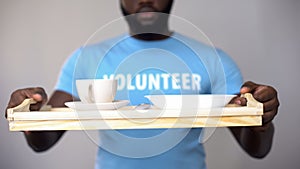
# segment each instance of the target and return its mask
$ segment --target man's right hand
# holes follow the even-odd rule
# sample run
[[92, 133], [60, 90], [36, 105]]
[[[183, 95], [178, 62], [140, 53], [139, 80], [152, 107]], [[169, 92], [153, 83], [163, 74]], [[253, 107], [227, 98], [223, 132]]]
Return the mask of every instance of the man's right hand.
[[[58, 131], [24, 131], [25, 137], [28, 144], [33, 150], [37, 152], [41, 152], [46, 150], [53, 146], [61, 137], [65, 131], [60, 130]], [[37, 88], [30, 88], [20, 89], [15, 91], [11, 94], [11, 98], [6, 109], [14, 107], [22, 103], [24, 99], [31, 98], [32, 98], [38, 103], [30, 105], [30, 110], [39, 110], [42, 106], [44, 104], [47, 102], [47, 97], [46, 93], [44, 89], [39, 87], [35, 87]], [[65, 92], [56, 90], [52, 95], [49, 100], [47, 104], [51, 105], [53, 107], [63, 107], [65, 102], [69, 101], [73, 101], [73, 96]]]
[[[12, 93], [7, 107], [6, 110], [9, 108], [15, 107], [22, 103], [25, 99], [30, 98], [34, 99], [37, 103], [30, 106], [30, 110], [35, 111], [40, 109], [47, 101], [47, 95], [44, 89], [40, 87], [34, 87], [36, 88], [31, 88], [19, 89], [15, 91]], [[5, 117], [7, 117], [7, 111], [5, 111]]]

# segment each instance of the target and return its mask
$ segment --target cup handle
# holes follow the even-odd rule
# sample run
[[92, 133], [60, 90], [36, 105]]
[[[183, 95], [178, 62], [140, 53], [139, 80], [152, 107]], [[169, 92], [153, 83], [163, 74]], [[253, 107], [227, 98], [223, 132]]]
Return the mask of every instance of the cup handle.
[[87, 100], [91, 103], [93, 103], [95, 101], [94, 98], [94, 93], [93, 84], [89, 84], [88, 91], [88, 96]]

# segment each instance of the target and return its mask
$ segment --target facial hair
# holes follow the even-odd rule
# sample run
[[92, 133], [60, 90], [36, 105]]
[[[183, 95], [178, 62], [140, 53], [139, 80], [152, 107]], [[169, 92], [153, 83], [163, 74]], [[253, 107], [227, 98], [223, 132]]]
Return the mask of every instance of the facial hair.
[[[162, 12], [160, 13], [170, 14], [173, 4], [173, 0], [169, 1], [169, 3], [166, 8], [159, 12]], [[120, 5], [121, 11], [124, 17], [125, 16], [126, 16], [130, 15], [124, 8], [120, 0]]]
[[134, 34], [132, 35], [141, 39], [149, 40], [157, 38], [157, 35], [167, 36], [166, 33], [168, 33], [168, 20], [171, 9], [172, 8], [173, 0], [171, 0], [167, 6], [166, 7], [166, 8], [161, 11], [154, 11], [155, 13], [158, 17], [150, 24], [143, 24], [143, 22], [138, 20], [138, 14], [129, 14], [125, 9], [122, 4], [121, 2], [120, 4], [121, 10], [123, 15], [124, 15], [127, 22], [130, 28], [131, 34]]

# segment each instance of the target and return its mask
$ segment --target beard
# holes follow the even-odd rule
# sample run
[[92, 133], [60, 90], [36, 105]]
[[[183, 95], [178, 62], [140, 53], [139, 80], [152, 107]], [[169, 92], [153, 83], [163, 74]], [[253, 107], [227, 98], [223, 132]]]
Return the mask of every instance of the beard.
[[129, 14], [123, 6], [120, 2], [121, 11], [124, 16], [130, 28], [132, 34], [133, 33], [139, 36], [150, 36], [154, 34], [164, 34], [165, 31], [168, 30], [168, 21], [173, 2], [173, 0], [171, 0], [167, 6], [166, 7], [166, 8], [161, 11], [148, 7], [149, 12], [146, 8], [148, 8], [147, 7], [143, 8], [146, 10], [133, 14]]
[[[166, 8], [161, 11], [159, 11], [159, 12], [167, 14], [170, 14], [172, 8], [173, 2], [173, 0], [171, 0], [167, 6]], [[125, 17], [129, 15], [130, 15], [124, 8], [120, 0], [120, 5], [121, 11], [124, 17], [125, 15]]]

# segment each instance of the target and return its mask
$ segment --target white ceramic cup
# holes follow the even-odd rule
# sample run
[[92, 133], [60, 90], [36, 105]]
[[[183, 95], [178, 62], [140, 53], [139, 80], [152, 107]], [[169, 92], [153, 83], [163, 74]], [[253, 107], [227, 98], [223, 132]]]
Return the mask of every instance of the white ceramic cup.
[[113, 102], [117, 91], [117, 87], [118, 81], [115, 79], [82, 79], [80, 80], [76, 80], [76, 86], [79, 97], [82, 103], [102, 103]]

